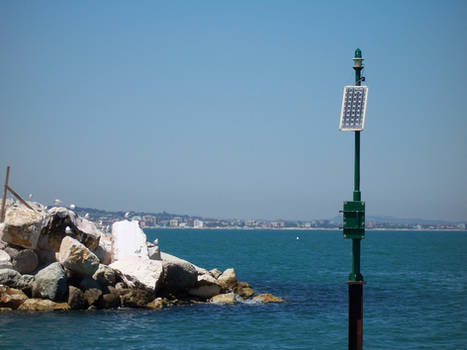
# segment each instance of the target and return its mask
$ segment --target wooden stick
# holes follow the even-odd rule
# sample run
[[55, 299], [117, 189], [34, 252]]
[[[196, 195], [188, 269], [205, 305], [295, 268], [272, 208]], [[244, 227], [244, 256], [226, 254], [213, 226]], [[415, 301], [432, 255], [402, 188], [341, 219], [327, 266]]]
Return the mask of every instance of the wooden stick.
[[10, 166], [7, 166], [6, 180], [5, 181], [4, 190], [3, 194], [1, 210], [0, 223], [3, 223], [5, 218], [5, 213], [6, 197], [8, 189], [8, 185], [10, 169]]
[[7, 188], [20, 202], [30, 209], [34, 211], [35, 211], [25, 200], [21, 198], [21, 196], [14, 191], [11, 187], [7, 186]]

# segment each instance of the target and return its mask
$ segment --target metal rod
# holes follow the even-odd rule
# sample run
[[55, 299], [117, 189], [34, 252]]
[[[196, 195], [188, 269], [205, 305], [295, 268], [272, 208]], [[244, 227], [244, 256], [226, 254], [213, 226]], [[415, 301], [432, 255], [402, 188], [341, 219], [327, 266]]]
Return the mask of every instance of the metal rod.
[[21, 196], [14, 191], [11, 187], [7, 186], [7, 188], [20, 202], [30, 209], [34, 211], [35, 211]]
[[360, 131], [355, 131], [355, 148], [354, 169], [354, 185], [353, 200], [356, 201], [360, 201], [361, 199], [360, 186]]
[[363, 334], [363, 286], [364, 282], [349, 282], [348, 293], [349, 300], [348, 311], [349, 316], [348, 333], [348, 350], [362, 350]]
[[5, 218], [5, 213], [6, 197], [8, 189], [8, 185], [10, 169], [10, 166], [7, 166], [6, 181], [5, 179], [4, 190], [2, 200], [1, 212], [0, 223], [3, 223]]

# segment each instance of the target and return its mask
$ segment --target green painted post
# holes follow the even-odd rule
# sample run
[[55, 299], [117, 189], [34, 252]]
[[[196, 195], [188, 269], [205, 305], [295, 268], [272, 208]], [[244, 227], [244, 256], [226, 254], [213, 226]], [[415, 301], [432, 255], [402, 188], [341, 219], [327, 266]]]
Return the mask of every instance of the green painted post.
[[[363, 277], [360, 272], [360, 256], [361, 240], [364, 236], [364, 219], [359, 226], [363, 231], [359, 233], [358, 238], [352, 237], [352, 271], [349, 277], [348, 286], [348, 350], [362, 350], [363, 346], [363, 286], [365, 283]], [[355, 149], [354, 172], [354, 182], [353, 201], [360, 203], [362, 212], [364, 216], [364, 203], [361, 203], [360, 180], [360, 131], [355, 131]], [[355, 78], [357, 87], [361, 85], [361, 71], [363, 68], [362, 61], [363, 61], [360, 49], [355, 50], [354, 62]]]

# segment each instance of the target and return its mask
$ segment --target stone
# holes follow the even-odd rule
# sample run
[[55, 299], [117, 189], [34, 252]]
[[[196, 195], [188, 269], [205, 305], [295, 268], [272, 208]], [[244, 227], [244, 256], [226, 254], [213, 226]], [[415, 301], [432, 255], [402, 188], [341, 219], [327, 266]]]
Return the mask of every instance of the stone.
[[7, 307], [13, 309], [17, 309], [24, 301], [28, 299], [28, 298], [25, 293], [24, 293], [20, 290], [1, 285], [0, 286], [0, 307]]
[[68, 304], [72, 310], [85, 309], [87, 308], [87, 303], [84, 297], [84, 294], [80, 289], [70, 285], [68, 291]]
[[212, 303], [219, 304], [232, 304], [236, 302], [235, 294], [231, 292], [232, 293], [220, 294], [215, 296], [210, 299], [211, 304]]
[[19, 278], [16, 289], [17, 288], [21, 290], [27, 295], [31, 298], [32, 294], [33, 283], [35, 279], [35, 276], [31, 275], [25, 274]]
[[0, 284], [3, 285], [13, 288], [18, 288], [19, 282], [20, 284], [21, 274], [18, 272], [10, 268], [5, 268], [7, 269], [0, 269]]
[[112, 226], [112, 262], [118, 261], [129, 256], [148, 258], [148, 252], [146, 244], [146, 235], [140, 227], [137, 221], [132, 221], [125, 220], [116, 222]]
[[189, 289], [194, 288], [197, 282], [198, 278], [198, 273], [194, 266], [187, 262], [174, 262], [162, 261], [163, 268], [164, 272], [164, 278], [163, 283], [161, 288], [168, 292], [175, 293], [188, 291]]
[[99, 282], [102, 286], [106, 286], [115, 285], [115, 284], [117, 280], [117, 274], [115, 270], [106, 265], [100, 264], [97, 270], [92, 277], [95, 280]]
[[11, 260], [11, 258], [9, 254], [3, 250], [0, 250], [0, 269], [11, 269], [13, 266]]
[[164, 252], [161, 252], [161, 260], [173, 263], [178, 263], [184, 265], [184, 264], [188, 264], [194, 267], [198, 273], [199, 275], [203, 275], [209, 272], [206, 269], [199, 267], [185, 260], [169, 254]]
[[86, 276], [80, 281], [79, 285], [80, 289], [84, 290], [93, 289], [97, 289], [102, 290], [102, 287], [100, 283], [91, 277], [90, 276]]
[[38, 272], [35, 276], [35, 280], [33, 283], [32, 292], [33, 298], [47, 298], [53, 301], [65, 300], [66, 295], [68, 291], [67, 284], [67, 278], [65, 272], [60, 263], [56, 262], [49, 265]]
[[150, 309], [156, 310], [160, 310], [164, 308], [165, 304], [164, 299], [159, 297], [155, 299], [147, 304], [146, 307]]
[[34, 250], [30, 249], [25, 249], [18, 252], [14, 257], [12, 262], [13, 268], [22, 274], [26, 274], [33, 273], [37, 269], [39, 262], [38, 257]]
[[101, 264], [109, 265], [112, 261], [111, 262], [112, 250], [112, 235], [108, 234], [104, 234], [102, 233], [100, 238], [99, 245], [94, 252], [95, 254], [99, 259]]
[[127, 256], [109, 265], [109, 267], [120, 273], [123, 281], [128, 287], [132, 288], [136, 287], [141, 288], [145, 288], [151, 291], [157, 291], [159, 288], [164, 276], [164, 271], [162, 261], [154, 260], [149, 260], [151, 259], [135, 256]]
[[99, 307], [107, 309], [112, 308], [118, 308], [120, 305], [120, 298], [118, 294], [114, 293], [107, 293], [102, 295], [102, 299], [101, 299]]
[[[53, 207], [48, 212], [43, 225], [38, 246], [40, 249], [47, 250], [59, 251], [62, 240], [65, 236], [70, 236], [86, 246], [86, 247], [92, 251], [98, 248], [101, 234], [93, 222], [79, 216], [69, 209], [62, 207]], [[72, 233], [66, 233], [67, 225], [70, 229]]]
[[214, 269], [213, 269], [209, 271], [212, 275], [214, 278], [218, 279], [222, 274], [222, 272], [216, 268]]
[[229, 268], [224, 271], [221, 276], [219, 276], [217, 280], [221, 285], [224, 290], [232, 289], [237, 283], [237, 279], [236, 276], [235, 271], [233, 268]]
[[88, 305], [91, 306], [93, 305], [96, 306], [98, 305], [103, 294], [102, 290], [95, 288], [90, 288], [92, 289], [87, 289], [84, 293], [84, 298]]
[[9, 201], [6, 207], [5, 220], [1, 226], [0, 237], [3, 241], [18, 246], [25, 248], [36, 248], [38, 243], [41, 231], [45, 218], [45, 207], [38, 204], [33, 206], [36, 210], [31, 210], [19, 202]]
[[253, 296], [255, 293], [253, 289], [251, 287], [247, 282], [238, 282], [234, 288], [234, 293], [235, 293], [243, 298], [247, 299]]
[[44, 299], [32, 298], [25, 301], [19, 306], [18, 310], [39, 311], [65, 311], [70, 310], [70, 306], [65, 302], [59, 303], [54, 302], [50, 300]]
[[66, 236], [61, 243], [58, 255], [58, 261], [65, 267], [73, 272], [83, 276], [92, 276], [97, 270], [99, 266], [99, 258], [81, 243], [75, 239], [69, 236]]
[[221, 291], [221, 287], [217, 280], [209, 274], [204, 274], [206, 275], [201, 275], [197, 277], [197, 282], [194, 288], [192, 288], [187, 292], [191, 295], [205, 299], [209, 299], [216, 295], [218, 295]]
[[37, 249], [39, 250], [35, 250], [39, 260], [39, 266], [43, 267], [46, 266], [50, 265], [51, 263], [56, 262], [56, 254], [53, 250], [49, 250]]
[[148, 246], [148, 255], [149, 259], [156, 260], [161, 260], [161, 254], [159, 246], [153, 245], [152, 243], [148, 243], [147, 248]]
[[256, 301], [264, 303], [268, 303], [285, 302], [285, 300], [281, 298], [274, 296], [273, 295], [269, 293], [264, 293], [266, 294], [261, 294], [254, 297], [253, 300]]
[[130, 289], [123, 293], [120, 294], [120, 302], [122, 307], [144, 308], [150, 301], [154, 299], [154, 294], [149, 291], [141, 289]]

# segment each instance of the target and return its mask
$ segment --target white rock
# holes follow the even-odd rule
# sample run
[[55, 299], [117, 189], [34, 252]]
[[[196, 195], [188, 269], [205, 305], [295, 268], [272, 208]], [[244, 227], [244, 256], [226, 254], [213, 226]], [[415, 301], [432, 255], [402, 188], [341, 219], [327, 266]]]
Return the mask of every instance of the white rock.
[[209, 273], [209, 271], [203, 268], [197, 266], [185, 260], [172, 255], [161, 251], [160, 254], [160, 260], [172, 263], [185, 264], [189, 264], [193, 266], [196, 270], [198, 274], [199, 275], [203, 275], [207, 273]]
[[100, 237], [99, 245], [95, 251], [94, 252], [99, 259], [100, 259], [101, 263], [107, 265], [111, 263], [112, 249], [112, 235], [108, 234], [101, 234], [101, 239]]
[[5, 269], [3, 268], [12, 269], [12, 267], [11, 258], [9, 254], [2, 250], [0, 250], [0, 269]]
[[131, 288], [138, 287], [142, 287], [153, 291], [157, 291], [163, 277], [163, 268], [162, 261], [156, 260], [149, 260], [151, 259], [135, 256], [126, 256], [111, 264], [109, 267], [119, 272], [122, 276], [123, 281]]
[[142, 229], [139, 226], [138, 222], [132, 221], [124, 220], [116, 222], [112, 225], [112, 262], [114, 262], [130, 256], [148, 258], [148, 252], [146, 244], [146, 236]]
[[84, 276], [92, 276], [97, 270], [99, 266], [99, 260], [95, 254], [91, 252], [88, 248], [75, 239], [67, 235], [62, 241], [58, 255], [58, 261], [64, 266], [70, 270]]
[[233, 268], [229, 268], [224, 271], [221, 276], [219, 276], [217, 280], [224, 289], [230, 289], [234, 287], [237, 283], [237, 279], [236, 276], [235, 271]]

